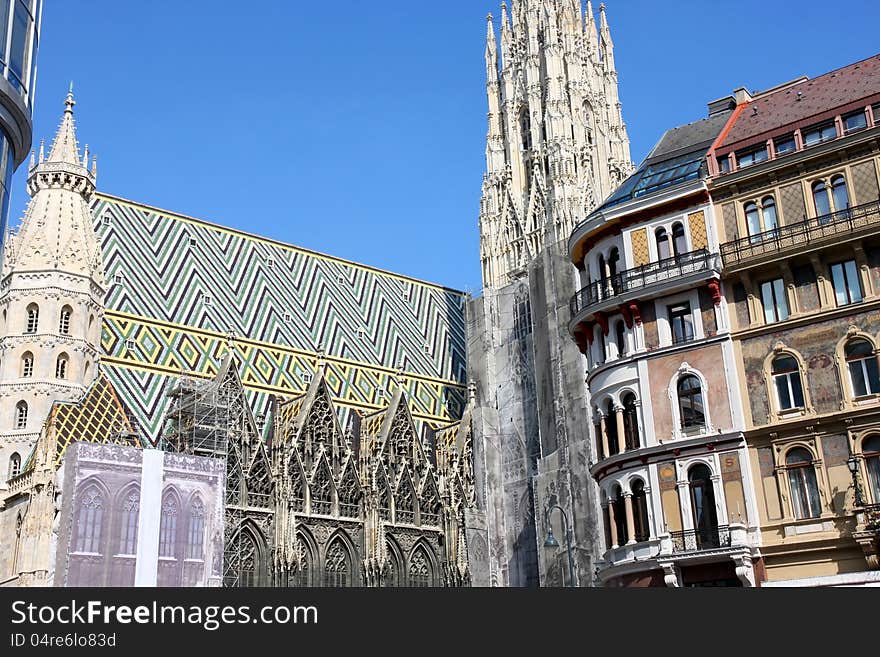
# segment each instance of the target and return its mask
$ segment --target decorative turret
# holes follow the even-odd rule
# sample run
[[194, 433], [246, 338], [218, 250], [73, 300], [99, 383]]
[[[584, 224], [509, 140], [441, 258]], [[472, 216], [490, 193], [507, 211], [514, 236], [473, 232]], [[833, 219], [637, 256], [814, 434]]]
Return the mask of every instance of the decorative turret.
[[105, 282], [101, 252], [95, 235], [89, 201], [95, 189], [95, 173], [88, 168], [90, 155], [87, 149], [80, 155], [74, 119], [75, 102], [71, 84], [58, 130], [47, 155], [43, 142], [29, 170], [28, 187], [31, 198], [17, 234], [6, 242], [0, 276], [0, 457], [0, 474], [7, 473], [6, 463], [27, 457], [54, 401], [72, 401], [80, 398], [96, 375], [99, 356]]

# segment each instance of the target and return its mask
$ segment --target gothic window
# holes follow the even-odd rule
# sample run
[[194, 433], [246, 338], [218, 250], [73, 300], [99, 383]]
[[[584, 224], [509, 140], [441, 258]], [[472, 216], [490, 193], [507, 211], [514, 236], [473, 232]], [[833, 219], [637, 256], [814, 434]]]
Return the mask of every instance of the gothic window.
[[685, 375], [678, 381], [677, 388], [681, 428], [685, 431], [705, 426], [705, 416], [703, 395], [700, 380], [694, 375]]
[[61, 311], [59, 323], [59, 333], [62, 335], [69, 335], [72, 315], [72, 308], [66, 304]]
[[791, 493], [792, 509], [795, 517], [799, 519], [815, 518], [821, 514], [821, 508], [815, 469], [812, 455], [807, 449], [798, 447], [789, 451], [785, 459]]
[[429, 473], [428, 479], [423, 490], [419, 506], [420, 514], [420, 524], [424, 526], [439, 526], [442, 506], [440, 500], [438, 491], [433, 478]]
[[249, 506], [260, 508], [264, 508], [268, 507], [270, 502], [272, 481], [271, 480], [271, 473], [263, 451], [261, 449], [251, 468], [247, 478], [247, 497]]
[[179, 506], [176, 497], [171, 493], [166, 493], [162, 502], [160, 524], [159, 557], [175, 557], [177, 537], [177, 529], [179, 513]]
[[395, 501], [396, 523], [415, 524], [415, 504], [413, 486], [408, 476], [404, 475], [399, 485]]
[[58, 379], [63, 379], [67, 378], [68, 370], [69, 358], [66, 353], [61, 353], [58, 357], [56, 361], [56, 370], [55, 377]]
[[313, 562], [312, 553], [305, 539], [301, 534], [297, 534], [296, 539], [296, 546], [297, 562], [293, 571], [290, 575], [288, 580], [289, 586], [302, 588], [313, 586], [312, 573], [313, 575]]
[[331, 513], [332, 499], [332, 474], [325, 458], [323, 457], [315, 474], [311, 487], [311, 512], [317, 514], [329, 515]]
[[661, 227], [656, 230], [655, 234], [658, 256], [658, 260], [664, 260], [670, 258], [672, 254], [667, 231]]
[[190, 514], [188, 538], [187, 559], [204, 559], [204, 549], [205, 511], [204, 504], [200, 498], [196, 496], [193, 501], [190, 508]]
[[522, 142], [522, 147], [524, 152], [529, 152], [532, 148], [532, 144], [531, 121], [528, 109], [524, 109], [521, 115], [520, 123]]
[[346, 517], [359, 517], [359, 486], [354, 471], [354, 462], [350, 461], [340, 482], [340, 486], [338, 491], [339, 507], [339, 515]]
[[262, 573], [262, 566], [261, 555], [255, 537], [248, 531], [242, 531], [240, 538], [240, 555], [239, 586], [244, 587], [257, 587], [263, 584], [261, 573]]
[[304, 482], [300, 466], [294, 457], [291, 457], [290, 466], [290, 494], [289, 499], [292, 510], [302, 512], [305, 508], [305, 489]]
[[9, 462], [8, 478], [11, 479], [18, 476], [21, 472], [21, 458], [18, 452], [14, 452], [11, 456]]
[[343, 588], [354, 584], [350, 580], [350, 571], [349, 556], [347, 551], [343, 546], [341, 540], [335, 540], [328, 549], [326, 554], [324, 568], [324, 586], [335, 588]]
[[424, 546], [419, 546], [413, 554], [410, 560], [409, 569], [409, 586], [416, 588], [424, 588], [434, 586], [434, 577], [432, 563], [425, 551]]
[[697, 544], [700, 549], [712, 547], [718, 547], [719, 543], [717, 511], [715, 497], [714, 487], [711, 477], [711, 472], [706, 464], [698, 464], [691, 468], [688, 475], [691, 500], [693, 526], [696, 533]]
[[636, 480], [631, 484], [634, 523], [634, 530], [636, 541], [641, 542], [649, 540], [650, 536], [650, 531], [649, 527], [647, 498], [644, 481], [640, 480]]
[[403, 571], [400, 558], [397, 551], [390, 541], [386, 541], [387, 565], [387, 570], [384, 581], [384, 586], [389, 587], [398, 587], [402, 586], [401, 578]]
[[125, 495], [122, 500], [122, 504], [120, 510], [120, 534], [119, 553], [125, 555], [135, 555], [137, 547], [137, 540], [139, 509], [139, 500], [140, 494], [138, 488], [132, 488]]
[[80, 495], [76, 525], [77, 532], [75, 546], [76, 552], [95, 553], [101, 554], [101, 543], [103, 524], [104, 500], [102, 492], [94, 483], [85, 488]]
[[678, 222], [673, 225], [673, 244], [675, 256], [681, 256], [688, 251], [684, 224]]
[[623, 419], [625, 438], [625, 445], [627, 450], [639, 449], [639, 441], [638, 416], [635, 393], [628, 393], [623, 399]]
[[865, 339], [850, 341], [845, 348], [845, 356], [849, 372], [853, 394], [855, 397], [880, 393], [880, 370], [878, 370], [878, 359], [874, 352], [873, 345]]
[[34, 368], [34, 355], [29, 351], [22, 354], [22, 365], [21, 374], [22, 378], [29, 378], [33, 376]]
[[389, 522], [391, 521], [390, 500], [389, 491], [384, 477], [380, 477], [378, 484], [378, 509], [380, 519]]
[[27, 428], [28, 412], [28, 404], [24, 401], [19, 401], [16, 406], [15, 417], [15, 422], [14, 426], [16, 430], [22, 430]]
[[782, 411], [804, 407], [804, 394], [799, 365], [797, 359], [790, 355], [784, 354], [774, 359], [772, 363], [772, 375], [776, 392], [778, 408]]
[[39, 324], [39, 308], [37, 304], [33, 303], [27, 307], [26, 333], [31, 334], [37, 333]]
[[868, 475], [868, 486], [875, 504], [880, 504], [880, 436], [875, 435], [865, 439], [862, 445], [862, 451], [865, 462]]

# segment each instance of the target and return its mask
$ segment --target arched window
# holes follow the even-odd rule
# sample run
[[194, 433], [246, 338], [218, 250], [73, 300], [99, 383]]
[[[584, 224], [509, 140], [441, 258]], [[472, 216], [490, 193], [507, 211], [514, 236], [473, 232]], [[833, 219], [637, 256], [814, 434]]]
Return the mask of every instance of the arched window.
[[204, 559], [205, 505], [197, 495], [191, 503], [187, 547], [187, 558], [192, 559]]
[[636, 480], [631, 484], [633, 511], [633, 515], [635, 526], [634, 528], [636, 541], [641, 542], [649, 540], [650, 536], [648, 513], [647, 496], [643, 480]]
[[762, 231], [759, 212], [757, 204], [753, 202], [749, 202], [744, 207], [746, 222], [749, 236], [759, 236]]
[[350, 568], [348, 551], [344, 547], [340, 541], [336, 540], [328, 549], [326, 554], [324, 568], [324, 587], [343, 588], [351, 585], [350, 576]]
[[386, 541], [386, 545], [387, 561], [386, 565], [387, 569], [383, 583], [385, 587], [399, 587], [403, 585], [401, 578], [404, 572], [402, 565], [402, 560], [397, 549], [390, 541]]
[[415, 497], [413, 487], [408, 477], [404, 476], [400, 483], [395, 500], [395, 519], [397, 523], [415, 524]]
[[608, 266], [609, 272], [612, 277], [618, 273], [618, 268], [620, 257], [619, 250], [615, 247], [610, 250], [608, 261]]
[[39, 325], [39, 308], [37, 304], [33, 303], [27, 307], [26, 331], [25, 332], [29, 334], [33, 334], [37, 333]]
[[680, 256], [684, 254], [688, 251], [684, 225], [678, 222], [673, 225], [673, 243], [675, 256]]
[[24, 401], [19, 401], [16, 406], [14, 426], [16, 430], [22, 430], [27, 428], [28, 414], [28, 404]]
[[76, 524], [76, 537], [75, 548], [76, 552], [95, 553], [101, 554], [101, 542], [103, 525], [104, 497], [97, 485], [91, 484], [81, 492], [78, 507], [78, 514]]
[[616, 412], [614, 404], [612, 400], [608, 400], [605, 406], [606, 417], [605, 422], [606, 431], [610, 455], [614, 455], [619, 453], [619, 448]]
[[656, 245], [657, 243], [658, 260], [664, 260], [669, 258], [672, 256], [671, 249], [669, 242], [669, 237], [666, 230], [663, 228], [658, 228], [655, 233]]
[[873, 347], [867, 340], [860, 339], [851, 341], [845, 346], [845, 356], [850, 377], [854, 397], [880, 393], [880, 370], [878, 370], [878, 360]]
[[817, 181], [812, 186], [812, 193], [817, 217], [819, 217], [822, 224], [830, 219], [826, 216], [831, 213], [831, 208], [827, 188], [823, 181]]
[[59, 322], [59, 333], [62, 335], [70, 335], [70, 328], [72, 313], [72, 309], [69, 305], [65, 305], [61, 310]]
[[159, 537], [159, 556], [172, 558], [176, 556], [177, 531], [179, 512], [179, 506], [175, 495], [169, 492], [163, 498], [161, 510]]
[[639, 449], [638, 415], [637, 412], [636, 397], [633, 393], [628, 393], [623, 399], [623, 418], [625, 445], [627, 450]]
[[22, 354], [22, 361], [21, 374], [22, 378], [29, 378], [33, 376], [34, 368], [34, 355], [29, 351]]
[[842, 174], [831, 178], [832, 196], [835, 212], [841, 212], [850, 208], [850, 204], [846, 181]]
[[297, 561], [296, 568], [289, 576], [289, 586], [296, 587], [309, 587], [313, 586], [313, 575], [314, 561], [312, 552], [306, 540], [303, 536], [298, 534], [296, 540]]
[[868, 475], [868, 484], [874, 504], [880, 504], [880, 436], [875, 435], [865, 439], [862, 445], [862, 451]]
[[599, 280], [604, 281], [608, 278], [608, 271], [605, 260], [604, 255], [600, 254], [598, 258]]
[[796, 518], [801, 519], [814, 518], [820, 516], [821, 508], [815, 470], [812, 456], [809, 451], [803, 448], [794, 448], [788, 452], [785, 460], [790, 488], [793, 511]]
[[679, 381], [677, 387], [681, 429], [687, 430], [705, 426], [705, 412], [703, 395], [699, 378], [694, 375], [685, 375]]
[[523, 151], [530, 151], [532, 148], [532, 144], [531, 121], [528, 109], [523, 109], [520, 119], [520, 125]]
[[597, 338], [596, 342], [598, 351], [598, 357], [597, 364], [604, 364], [607, 357], [607, 348], [606, 344], [605, 333], [601, 326], [597, 326]]
[[772, 376], [776, 393], [778, 407], [781, 411], [804, 407], [804, 394], [798, 361], [791, 355], [780, 355], [772, 361]]
[[55, 375], [57, 379], [63, 379], [67, 378], [68, 370], [69, 358], [66, 353], [63, 353], [58, 356], [56, 363], [56, 373]]
[[132, 488], [125, 495], [122, 500], [122, 505], [120, 509], [120, 534], [119, 553], [125, 555], [135, 555], [137, 548], [137, 534], [138, 526], [140, 493], [137, 488]]
[[258, 546], [257, 541], [253, 534], [249, 531], [243, 530], [240, 536], [240, 550], [239, 585], [243, 587], [256, 587], [264, 585], [262, 554]]
[[627, 526], [626, 505], [622, 490], [619, 485], [614, 487], [614, 496], [613, 500], [616, 529], [616, 545], [621, 546], [627, 544], [628, 540], [627, 531]]
[[18, 452], [14, 452], [11, 456], [9, 462], [8, 478], [11, 479], [18, 476], [21, 472], [21, 458]]
[[413, 554], [410, 560], [408, 578], [410, 587], [419, 588], [429, 587], [433, 586], [434, 582], [433, 568], [432, 563], [425, 551], [424, 547], [420, 546]]
[[626, 343], [626, 331], [624, 322], [621, 320], [615, 323], [616, 344], [619, 358], [627, 354]]
[[693, 523], [697, 541], [697, 548], [702, 549], [719, 546], [718, 522], [714, 488], [709, 468], [704, 464], [697, 464], [689, 470], [689, 482]]
[[[778, 224], [777, 210], [775, 200], [772, 196], [768, 196], [762, 199], [762, 209], [763, 231], [776, 231]], [[775, 232], [772, 234], [775, 238]]]

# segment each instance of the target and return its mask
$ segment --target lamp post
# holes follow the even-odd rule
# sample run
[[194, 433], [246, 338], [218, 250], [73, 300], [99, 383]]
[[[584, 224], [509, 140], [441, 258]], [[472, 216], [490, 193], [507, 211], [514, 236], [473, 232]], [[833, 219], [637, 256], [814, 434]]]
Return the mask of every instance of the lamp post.
[[864, 507], [865, 503], [859, 470], [859, 460], [855, 455], [851, 455], [847, 461], [847, 465], [852, 477], [855, 495], [855, 502], [856, 506]]
[[545, 513], [545, 520], [548, 527], [548, 534], [544, 543], [544, 548], [558, 548], [559, 544], [552, 531], [552, 527], [550, 524], [550, 515], [554, 509], [558, 509], [562, 515], [563, 521], [563, 528], [565, 533], [566, 549], [568, 557], [569, 571], [569, 581], [568, 586], [575, 587], [574, 574], [574, 566], [571, 545], [571, 533], [568, 521], [567, 515], [562, 507], [557, 504], [553, 503], [547, 509]]

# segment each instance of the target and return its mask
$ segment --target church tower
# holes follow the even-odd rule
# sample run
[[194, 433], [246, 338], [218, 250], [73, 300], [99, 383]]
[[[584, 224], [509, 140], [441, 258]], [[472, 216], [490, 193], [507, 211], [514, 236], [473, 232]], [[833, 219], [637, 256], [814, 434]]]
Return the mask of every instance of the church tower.
[[576, 272], [566, 257], [566, 239], [580, 222], [632, 172], [629, 142], [620, 107], [613, 43], [604, 5], [599, 6], [598, 19], [588, 1], [583, 12], [581, 0], [512, 0], [512, 5], [502, 4], [499, 39], [489, 15], [486, 54], [488, 106], [487, 169], [483, 180], [480, 223], [483, 294], [468, 307], [468, 358], [475, 407], [472, 416], [476, 459], [485, 465], [477, 483], [486, 510], [490, 560], [490, 582], [502, 586], [558, 585], [571, 579], [564, 551], [544, 550], [544, 540], [551, 526], [555, 536], [565, 537], [559, 506], [571, 525], [576, 585], [591, 585], [593, 564], [601, 547], [599, 508], [589, 474], [590, 459], [588, 397], [581, 355], [567, 334], [570, 298], [578, 289]]
[[31, 198], [18, 232], [6, 240], [0, 272], [0, 442], [0, 487], [20, 470], [34, 445], [54, 401], [79, 399], [94, 378], [99, 356], [105, 285], [101, 254], [94, 232], [89, 202], [96, 185], [96, 162], [89, 162], [88, 145], [80, 155], [74, 127], [74, 99], [71, 85], [58, 131], [47, 156], [41, 143], [38, 161], [32, 153], [27, 187]]

